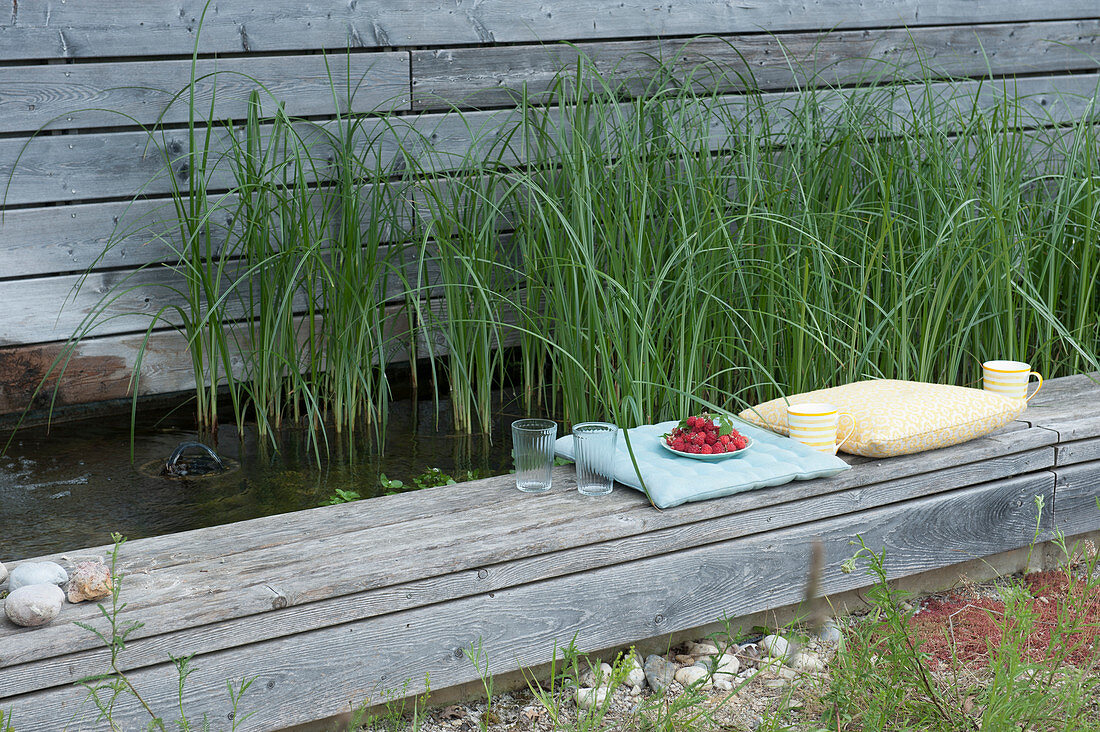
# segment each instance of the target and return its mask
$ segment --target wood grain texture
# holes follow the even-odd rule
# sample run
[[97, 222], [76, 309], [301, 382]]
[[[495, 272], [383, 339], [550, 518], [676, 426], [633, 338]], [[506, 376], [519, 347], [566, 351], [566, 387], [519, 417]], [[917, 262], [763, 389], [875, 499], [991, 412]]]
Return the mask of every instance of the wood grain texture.
[[[131, 382], [139, 351], [144, 350], [138, 385], [139, 395], [165, 394], [193, 389], [194, 379], [191, 365], [186, 356], [186, 338], [175, 330], [164, 330], [151, 333], [146, 341], [145, 333], [86, 339], [78, 344], [69, 356], [63, 343], [0, 348], [0, 373], [5, 375], [0, 387], [0, 414], [20, 412], [26, 409], [39, 410], [47, 408], [57, 387], [56, 407], [129, 397], [133, 386]], [[393, 360], [407, 359], [408, 325], [402, 305], [389, 307], [388, 314], [392, 327]], [[59, 357], [69, 359], [59, 383], [57, 372], [39, 389]], [[226, 326], [228, 338], [232, 340], [245, 337], [239, 325]], [[245, 371], [241, 357], [233, 356], [234, 373], [239, 376]]]
[[1071, 536], [1100, 529], [1100, 461], [1092, 461], [1056, 468], [1057, 481], [1055, 491], [1053, 511], [1056, 528], [1066, 536]]
[[[274, 578], [245, 592], [256, 599], [256, 607], [270, 609], [276, 597], [290, 604], [277, 612], [278, 623], [257, 622], [256, 617], [241, 617], [195, 628], [190, 626], [154, 635], [140, 631], [142, 637], [128, 643], [126, 670], [160, 663], [167, 653], [203, 653], [294, 634], [369, 617], [594, 569], [619, 562], [670, 553], [761, 532], [773, 531], [805, 521], [824, 519], [881, 506], [903, 502], [968, 485], [1029, 473], [1050, 467], [1050, 449], [1041, 449], [976, 465], [878, 485], [873, 491], [856, 489], [666, 528], [647, 527], [644, 519], [620, 514], [617, 518], [622, 530], [640, 532], [604, 542], [610, 517], [578, 515], [568, 530], [589, 537], [593, 543], [504, 562], [471, 564], [469, 568], [330, 599], [299, 604], [295, 599], [292, 585]], [[65, 646], [66, 664], [60, 665], [41, 658], [48, 648], [29, 645], [30, 637], [10, 639], [6, 653], [0, 657], [0, 686], [13, 694], [73, 682], [78, 671], [104, 663], [105, 650], [90, 650], [89, 639], [72, 629], [66, 634], [85, 645]], [[170, 602], [143, 608], [134, 615], [148, 622], [155, 616], [185, 613], [193, 624], [201, 621], [180, 607], [186, 603]], [[509, 532], [516, 543], [534, 539], [536, 548], [544, 545], [528, 532]], [[226, 598], [228, 593], [218, 592], [215, 597]]]
[[[185, 699], [192, 714], [223, 720], [228, 712], [224, 680], [237, 678], [245, 667], [258, 678], [246, 707], [258, 710], [245, 729], [270, 729], [335, 714], [369, 697], [411, 682], [405, 693], [421, 691], [426, 673], [435, 689], [475, 679], [473, 667], [462, 658], [462, 649], [481, 640], [488, 655], [490, 673], [499, 673], [549, 660], [553, 645], [574, 638], [581, 649], [594, 650], [703, 625], [725, 615], [732, 617], [797, 601], [812, 539], [821, 537], [827, 552], [824, 592], [833, 593], [869, 584], [866, 574], [841, 574], [838, 564], [853, 552], [849, 542], [858, 533], [872, 546], [886, 548], [888, 575], [899, 577], [1027, 545], [1035, 522], [1027, 510], [1035, 494], [1053, 499], [1054, 477], [1039, 473], [883, 508], [529, 584], [422, 608], [395, 613], [197, 657]], [[49, 722], [76, 714], [83, 692], [68, 687], [22, 696], [11, 702], [24, 730], [50, 729]], [[164, 664], [134, 672], [131, 677], [155, 708], [170, 707], [176, 689], [171, 671]], [[124, 724], [140, 724], [140, 711], [123, 706], [117, 719]]]
[[[182, 242], [172, 199], [157, 197], [123, 202], [108, 202], [7, 210], [0, 221], [0, 272], [4, 278], [10, 278], [82, 272], [91, 268], [131, 268], [154, 263], [177, 261]], [[360, 201], [368, 212], [375, 196], [385, 195], [395, 202], [397, 231], [384, 223], [378, 232], [378, 241], [387, 242], [403, 240], [424, 217], [423, 204], [416, 200], [417, 191], [429, 185], [445, 186], [443, 182], [429, 181], [419, 182], [416, 190], [411, 190], [408, 183], [396, 182], [380, 186], [364, 184]], [[211, 219], [216, 225], [210, 228], [213, 250], [220, 253], [227, 232], [232, 231], [232, 216], [238, 204], [237, 195], [210, 196], [207, 205], [212, 210]], [[319, 216], [326, 196], [318, 196], [314, 206]], [[362, 229], [366, 239], [368, 222], [364, 221]]]
[[[175, 128], [140, 131], [0, 138], [0, 175], [5, 182], [3, 203], [9, 205], [146, 196], [182, 191], [184, 198], [194, 176], [202, 175], [207, 190], [213, 193], [229, 190], [235, 183], [231, 152], [245, 143], [241, 127], [216, 124], [211, 132], [209, 145], [205, 146], [206, 128], [199, 126], [195, 132], [195, 162], [191, 162], [189, 130]], [[324, 125], [301, 122], [294, 126], [295, 133], [309, 153], [309, 169], [305, 174], [310, 181], [327, 179], [334, 157]], [[260, 135], [265, 150], [271, 142], [272, 126], [262, 125]], [[205, 170], [198, 171], [193, 167], [200, 164], [204, 147], [209, 154]]]
[[1100, 460], [1100, 439], [1093, 438], [1061, 444], [1056, 447], [1056, 465], [1062, 466], [1085, 462]]
[[699, 92], [733, 92], [857, 84], [862, 82], [937, 77], [988, 76], [1095, 70], [1100, 42], [1100, 19], [1059, 22], [992, 24], [779, 34], [759, 33], [690, 39], [658, 39], [589, 43], [411, 50], [413, 108], [418, 109], [445, 109], [454, 106], [502, 106], [516, 104], [525, 91], [535, 99], [552, 86], [562, 71], [575, 74], [578, 61], [582, 59], [610, 83], [619, 83], [636, 96], [654, 90], [656, 71], [672, 72], [666, 83], [687, 84]]
[[827, 0], [811, 4], [789, 0], [731, 3], [724, 0], [682, 0], [672, 5], [633, 0], [610, 4], [581, 0], [562, 0], [551, 5], [530, 0], [367, 0], [340, 6], [314, 6], [280, 0], [259, 4], [248, 0], [225, 0], [211, 5], [204, 18], [202, 0], [186, 0], [167, 6], [132, 0], [123, 0], [93, 9], [80, 3], [52, 3], [47, 0], [21, 0], [15, 12], [5, 13], [0, 23], [0, 45], [9, 59], [65, 58], [154, 54], [249, 53], [316, 48], [336, 49], [525, 42], [757, 32], [763, 28], [771, 31], [974, 23], [977, 14], [984, 23], [1097, 17], [1093, 0], [1068, 0], [1042, 5], [1016, 0], [978, 6], [964, 0], [891, 0], [861, 5], [851, 0]]
[[1100, 373], [1090, 373], [1046, 380], [1039, 393], [1034, 396], [1021, 418], [1030, 424], [1058, 432], [1060, 441], [1067, 442], [1100, 436]]
[[[0, 139], [0, 178], [14, 174], [13, 185], [6, 190], [7, 204], [33, 204], [118, 196], [165, 194], [172, 189], [169, 170], [181, 186], [186, 186], [192, 172], [187, 169], [187, 130], [169, 130], [155, 136], [134, 132]], [[428, 174], [455, 169], [466, 160], [493, 160], [505, 163], [521, 162], [526, 155], [515, 134], [519, 116], [510, 109], [463, 114], [426, 114], [418, 116], [367, 120], [356, 130], [360, 153], [368, 160], [378, 160], [384, 169], [396, 174], [414, 165], [414, 172]], [[1038, 126], [1076, 120], [1097, 108], [1096, 92], [1100, 73], [1058, 77], [1033, 77], [1013, 82], [940, 82], [926, 86], [900, 86], [891, 91], [851, 89], [816, 91], [828, 125], [830, 116], [846, 108], [852, 98], [868, 96], [891, 110], [896, 120], [907, 119], [931, 101], [946, 114], [938, 128], [948, 133], [974, 109], [999, 105], [1006, 96], [1020, 96], [1021, 123]], [[729, 141], [728, 120], [739, 119], [763, 106], [769, 111], [774, 142], [781, 143], [784, 132], [796, 119], [797, 91], [753, 96], [727, 95], [698, 102], [688, 113], [703, 115], [708, 125], [711, 148], [717, 152]], [[332, 158], [325, 133], [326, 124], [298, 126], [316, 156], [322, 179]], [[234, 184], [227, 160], [205, 173], [209, 190], [227, 190]], [[216, 160], [233, 145], [231, 134], [223, 129], [216, 132], [210, 153]]]
[[[0, 281], [0, 301], [9, 303], [7, 314], [0, 322], [0, 346], [63, 341], [89, 327], [91, 318], [99, 323], [89, 335], [101, 336], [144, 331], [156, 317], [159, 329], [181, 326], [182, 320], [176, 308], [187, 309], [185, 265], [173, 262], [136, 269], [97, 271], [86, 274]], [[382, 246], [374, 253], [380, 268], [384, 268], [378, 295], [382, 301], [404, 299], [404, 281], [416, 258], [399, 246]], [[226, 298], [224, 305], [224, 321], [238, 320], [248, 313], [248, 286], [251, 278], [249, 264], [230, 258], [225, 264], [219, 290]], [[295, 314], [306, 312], [309, 298], [300, 291], [294, 301]], [[426, 276], [437, 278], [436, 262], [432, 262]], [[321, 262], [331, 263], [331, 258], [322, 250]], [[429, 298], [434, 290], [426, 286], [424, 293]], [[324, 273], [317, 273], [318, 282]]]
[[[281, 102], [288, 116], [331, 115], [340, 112], [365, 113], [409, 109], [409, 64], [407, 52], [357, 53], [313, 55], [196, 60], [192, 74], [192, 60], [146, 60], [77, 64], [27, 66], [8, 72], [0, 94], [0, 132], [31, 132], [42, 129], [85, 129], [99, 127], [187, 123], [192, 101], [197, 115], [210, 115], [217, 120], [246, 118], [250, 92], [259, 90], [262, 115], [273, 114]], [[190, 85], [193, 77], [195, 81], [192, 95]]]
[[[685, 506], [655, 514], [637, 491], [621, 490], [602, 502], [587, 501], [572, 490], [571, 468], [554, 478], [565, 489], [531, 499], [515, 494], [508, 476], [422, 493], [372, 501], [372, 515], [394, 516], [386, 521], [362, 517], [363, 504], [324, 508], [130, 543], [122, 569], [133, 574], [129, 613], [142, 613], [145, 624], [135, 638], [271, 610], [271, 596], [263, 590], [277, 587], [285, 605], [296, 605], [485, 567], [544, 554], [552, 555], [534, 566], [572, 565], [560, 552], [579, 553], [577, 548], [637, 536], [638, 547], [613, 551], [580, 552], [580, 568], [618, 560], [619, 554], [666, 552], [669, 546], [690, 546], [761, 527], [775, 528], [812, 516], [824, 518], [1047, 467], [1054, 462], [1050, 447], [935, 470], [927, 459], [923, 471], [904, 478], [906, 458], [896, 459], [898, 470], [884, 475], [872, 462], [833, 479], [802, 482]], [[53, 626], [31, 638], [8, 639], [0, 647], [0, 667], [32, 658], [88, 648], [92, 641], [73, 626]], [[332, 552], [344, 557], [367, 551], [377, 563], [351, 574], [340, 565], [299, 572]], [[493, 509], [498, 528], [486, 537], [485, 511]], [[840, 478], [861, 473], [867, 481], [878, 475], [881, 483], [845, 482]], [[536, 580], [542, 576], [512, 572], [514, 583]], [[94, 620], [94, 608], [82, 608], [73, 619]], [[763, 507], [766, 515], [745, 522], [742, 517]], [[256, 592], [244, 595], [229, 590], [253, 585]], [[416, 594], [420, 602], [447, 599]], [[668, 529], [669, 535], [653, 539], [650, 534]], [[1029, 429], [1018, 436], [1050, 432]], [[276, 517], [285, 522], [278, 528], [272, 526]], [[707, 527], [701, 539], [697, 525]], [[501, 495], [517, 499], [501, 503]]]

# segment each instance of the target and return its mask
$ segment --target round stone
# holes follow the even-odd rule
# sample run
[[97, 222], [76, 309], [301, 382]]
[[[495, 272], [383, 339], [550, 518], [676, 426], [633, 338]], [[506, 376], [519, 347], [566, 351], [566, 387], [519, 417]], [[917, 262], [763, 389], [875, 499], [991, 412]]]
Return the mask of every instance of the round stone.
[[633, 687], [644, 687], [646, 683], [645, 673], [637, 655], [630, 652], [624, 663], [624, 667], [627, 672], [626, 677], [626, 685]]
[[716, 645], [708, 641], [703, 641], [699, 642], [691, 642], [687, 644], [687, 653], [696, 658], [706, 657], [718, 655], [719, 651]]
[[68, 576], [65, 570], [57, 564], [52, 562], [32, 562], [18, 565], [10, 574], [9, 581], [9, 590], [13, 592], [21, 587], [42, 584], [64, 585], [69, 580]]
[[724, 676], [715, 678], [713, 683], [716, 690], [721, 691], [732, 691], [734, 684], [730, 677]]
[[841, 632], [835, 621], [830, 619], [825, 621], [818, 633], [818, 638], [824, 643], [832, 645], [838, 645], [842, 639]]
[[62, 590], [55, 584], [23, 585], [12, 591], [5, 600], [4, 605], [5, 613], [9, 620], [17, 625], [28, 627], [40, 626], [50, 622], [58, 616], [65, 598]]
[[[697, 666], [690, 666], [678, 670], [675, 675], [675, 680], [681, 684], [685, 688], [708, 677], [708, 671], [704, 668]], [[706, 688], [711, 687], [711, 683], [708, 679], [701, 687]]]
[[606, 699], [608, 691], [605, 687], [599, 688], [581, 688], [577, 690], [576, 697], [578, 708], [587, 709], [602, 705]]
[[4, 582], [8, 575], [8, 570], [1, 561], [0, 563], [0, 585]]
[[824, 670], [826, 664], [821, 658], [814, 654], [806, 652], [800, 652], [794, 656], [790, 664], [793, 669], [808, 672], [819, 672]]
[[790, 648], [788, 641], [780, 635], [769, 635], [764, 637], [760, 643], [763, 650], [772, 658], [781, 659], [786, 657], [789, 652]]
[[723, 654], [716, 659], [715, 664], [715, 674], [733, 676], [739, 672], [740, 668], [740, 660], [733, 655]]

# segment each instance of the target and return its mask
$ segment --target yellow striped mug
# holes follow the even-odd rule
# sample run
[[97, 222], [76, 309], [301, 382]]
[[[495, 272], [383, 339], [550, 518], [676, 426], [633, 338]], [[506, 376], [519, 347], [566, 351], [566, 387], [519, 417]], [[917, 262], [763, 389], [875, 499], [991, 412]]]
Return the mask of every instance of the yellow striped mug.
[[[992, 392], [1011, 398], [1024, 399], [1028, 401], [1038, 393], [1042, 386], [1043, 378], [1039, 373], [1031, 370], [1030, 364], [1023, 362], [1003, 360], [991, 360], [983, 363], [983, 389]], [[1028, 396], [1027, 389], [1031, 376], [1039, 378], [1037, 388]]]
[[[855, 428], [854, 418], [849, 413], [839, 413], [835, 406], [825, 403], [804, 403], [789, 405], [787, 409], [787, 419], [790, 437], [819, 451], [836, 454], [837, 450], [852, 434]], [[851, 422], [851, 427], [842, 439], [837, 439], [838, 426], [842, 417], [847, 417]]]

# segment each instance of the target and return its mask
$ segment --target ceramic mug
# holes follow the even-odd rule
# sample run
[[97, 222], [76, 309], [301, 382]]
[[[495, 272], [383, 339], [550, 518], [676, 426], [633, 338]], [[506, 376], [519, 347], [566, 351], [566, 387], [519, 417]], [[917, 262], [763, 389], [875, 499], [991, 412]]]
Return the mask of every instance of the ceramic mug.
[[[983, 389], [992, 392], [1011, 398], [1024, 399], [1028, 401], [1038, 393], [1042, 386], [1043, 378], [1039, 373], [1031, 370], [1030, 364], [1023, 362], [1003, 360], [991, 360], [983, 363]], [[1039, 378], [1037, 388], [1028, 396], [1027, 389], [1031, 376]]]
[[[838, 449], [852, 434], [855, 428], [854, 419], [851, 414], [838, 412], [835, 406], [825, 403], [803, 403], [788, 405], [786, 412], [790, 437], [817, 450], [835, 455]], [[836, 439], [841, 418], [846, 418], [852, 423], [844, 438]]]

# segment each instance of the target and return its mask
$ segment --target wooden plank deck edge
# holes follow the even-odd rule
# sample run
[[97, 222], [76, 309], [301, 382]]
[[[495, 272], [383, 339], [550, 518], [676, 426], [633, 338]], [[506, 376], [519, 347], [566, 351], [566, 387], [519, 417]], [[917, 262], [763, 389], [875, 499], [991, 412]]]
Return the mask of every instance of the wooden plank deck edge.
[[[1053, 449], [1044, 447], [971, 465], [964, 465], [919, 476], [778, 503], [771, 503], [728, 515], [700, 516], [690, 523], [647, 526], [641, 517], [628, 521], [620, 514], [616, 534], [600, 533], [601, 515], [571, 519], [564, 530], [589, 538], [590, 543], [563, 544], [556, 550], [534, 549], [545, 546], [545, 530], [510, 535], [508, 542], [524, 547], [522, 555], [502, 561], [481, 563], [473, 551], [461, 567], [359, 592], [319, 591], [313, 577], [299, 588], [267, 578], [255, 585], [217, 593], [200, 602], [198, 612], [188, 600], [158, 602], [157, 613], [171, 618], [172, 625], [152, 621], [131, 639], [128, 669], [154, 664], [168, 653], [208, 652], [237, 645], [305, 632], [336, 622], [350, 622], [377, 615], [424, 606], [662, 554], [709, 545], [912, 501], [965, 487], [1042, 472], [1053, 466]], [[0, 689], [14, 690], [75, 681], [71, 667], [105, 660], [93, 637], [74, 626], [51, 633], [52, 651], [33, 641], [42, 637], [26, 632], [7, 639], [0, 665]], [[138, 601], [124, 617], [140, 619], [152, 610]], [[55, 667], [42, 663], [45, 652], [68, 659], [65, 666]], [[234, 607], [239, 616], [227, 616], [227, 607]], [[259, 614], [272, 621], [259, 621]]]
[[[839, 562], [853, 553], [848, 541], [861, 533], [872, 546], [886, 546], [890, 577], [904, 576], [1028, 545], [1036, 522], [1028, 509], [1035, 494], [1053, 500], [1055, 476], [1051, 470], [1026, 475], [895, 505], [688, 550], [620, 564], [318, 630], [284, 639], [261, 642], [197, 657], [185, 700], [193, 712], [221, 720], [226, 716], [225, 679], [237, 677], [245, 667], [257, 675], [256, 689], [247, 706], [259, 712], [249, 725], [269, 729], [340, 712], [381, 689], [399, 689], [408, 680], [404, 693], [421, 692], [426, 671], [437, 689], [476, 678], [461, 654], [472, 643], [483, 640], [494, 674], [546, 661], [553, 643], [575, 638], [582, 649], [595, 650], [710, 623], [725, 614], [731, 617], [798, 601], [811, 539], [823, 536], [827, 550], [824, 592], [833, 593], [869, 585], [866, 575], [840, 573]], [[4, 701], [22, 721], [21, 732], [49, 729], [47, 721], [70, 717], [83, 697], [81, 689], [57, 689]], [[131, 677], [155, 708], [171, 707], [176, 689], [169, 664], [132, 673]], [[123, 705], [117, 718], [124, 723], [140, 723], [142, 711]]]

